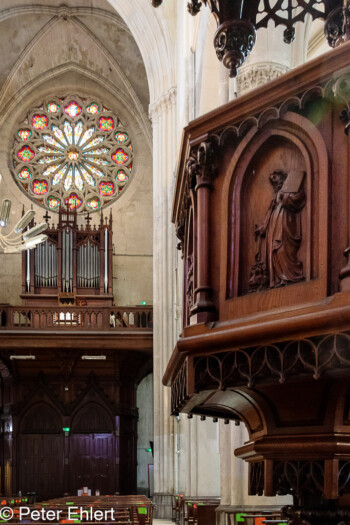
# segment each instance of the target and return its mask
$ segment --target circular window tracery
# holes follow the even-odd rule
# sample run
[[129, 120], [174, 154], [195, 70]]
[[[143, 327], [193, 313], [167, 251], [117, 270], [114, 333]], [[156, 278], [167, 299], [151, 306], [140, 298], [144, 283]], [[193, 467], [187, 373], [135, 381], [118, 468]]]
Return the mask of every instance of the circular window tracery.
[[75, 95], [59, 99], [52, 97], [39, 106], [29, 111], [25, 119], [18, 128], [15, 135], [12, 159], [13, 173], [16, 180], [29, 197], [38, 204], [57, 212], [62, 205], [81, 212], [92, 212], [97, 211], [117, 198], [131, 179], [132, 172], [133, 152], [129, 134], [118, 117], [97, 99], [85, 99]]

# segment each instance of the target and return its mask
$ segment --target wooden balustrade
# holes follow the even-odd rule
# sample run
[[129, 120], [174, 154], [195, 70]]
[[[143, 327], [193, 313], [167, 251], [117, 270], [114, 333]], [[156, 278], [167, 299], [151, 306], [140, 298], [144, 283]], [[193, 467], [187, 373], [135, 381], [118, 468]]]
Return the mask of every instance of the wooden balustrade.
[[0, 330], [80, 330], [84, 331], [89, 330], [115, 331], [126, 330], [153, 331], [153, 310], [151, 306], [141, 307], [95, 307], [79, 306], [61, 307], [63, 306], [37, 307], [7, 306], [2, 305], [0, 308]]

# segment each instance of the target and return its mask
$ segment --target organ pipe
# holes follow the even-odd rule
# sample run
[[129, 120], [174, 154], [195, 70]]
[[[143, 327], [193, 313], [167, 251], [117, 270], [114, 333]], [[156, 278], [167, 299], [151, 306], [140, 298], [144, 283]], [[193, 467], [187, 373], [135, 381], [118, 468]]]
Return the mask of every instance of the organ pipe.
[[[27, 250], [26, 255], [27, 262], [26, 273], [26, 289], [29, 293], [30, 289], [30, 272], [31, 268], [30, 263], [30, 250]], [[40, 244], [39, 246], [41, 246]]]
[[105, 229], [104, 234], [104, 247], [105, 251], [104, 264], [105, 265], [104, 272], [104, 292], [107, 293], [108, 291], [108, 231], [109, 230]]
[[[42, 224], [32, 227], [33, 232], [37, 233], [46, 226], [49, 240], [35, 247], [31, 258], [28, 250], [23, 256], [23, 263], [25, 267], [23, 274], [23, 288], [28, 294], [34, 284], [34, 292], [39, 292], [38, 288], [47, 288], [56, 289], [58, 293], [62, 292], [79, 294], [79, 289], [94, 289], [94, 294], [108, 293], [109, 287], [111, 263], [110, 259], [109, 240], [111, 225], [103, 224], [102, 219], [99, 226], [78, 227], [73, 212], [65, 211], [60, 214], [59, 222], [57, 227]], [[103, 287], [101, 291], [101, 271], [103, 271]]]
[[100, 270], [99, 263], [100, 254], [97, 246], [89, 241], [87, 243], [79, 247], [77, 253], [77, 277], [78, 287], [97, 288], [99, 287]]

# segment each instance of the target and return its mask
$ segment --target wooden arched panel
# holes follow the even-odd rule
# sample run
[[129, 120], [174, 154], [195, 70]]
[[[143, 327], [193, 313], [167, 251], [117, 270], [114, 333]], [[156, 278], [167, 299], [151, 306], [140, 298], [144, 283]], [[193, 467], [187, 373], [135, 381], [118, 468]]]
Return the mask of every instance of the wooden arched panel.
[[[287, 112], [283, 118], [270, 121], [260, 129], [254, 128], [249, 131], [236, 150], [228, 166], [222, 192], [226, 196], [227, 205], [223, 213], [223, 230], [222, 243], [223, 263], [221, 269], [221, 279], [225, 285], [221, 287], [220, 310], [224, 317], [231, 318], [277, 307], [321, 299], [326, 296], [327, 285], [328, 223], [328, 158], [327, 151], [323, 138], [315, 126], [302, 116]], [[302, 269], [298, 280], [279, 283], [274, 287], [267, 278], [264, 285], [257, 289], [251, 289], [250, 281], [261, 239], [255, 232], [268, 218], [275, 195], [269, 177], [274, 170], [284, 171], [288, 182], [293, 172], [301, 173], [301, 182], [288, 195], [304, 193], [305, 199], [294, 214], [300, 226], [300, 241], [294, 256]], [[286, 212], [285, 219], [289, 220]]]
[[25, 413], [21, 423], [21, 434], [59, 434], [62, 429], [62, 425], [59, 416], [51, 406], [45, 403], [40, 403], [35, 405]]
[[111, 433], [113, 430], [113, 426], [111, 418], [104, 408], [96, 403], [88, 403], [80, 409], [73, 419], [71, 432], [76, 433]]
[[[26, 412], [21, 422], [18, 444], [18, 488], [24, 495], [28, 492], [36, 492], [38, 499], [45, 499], [63, 495], [64, 440], [60, 418], [54, 409], [49, 405], [45, 403], [38, 403]], [[54, 471], [55, 475], [51, 475]]]
[[73, 419], [69, 443], [69, 492], [73, 494], [84, 486], [90, 487], [93, 494], [97, 489], [102, 494], [112, 494], [118, 490], [119, 485], [118, 474], [116, 466], [119, 460], [119, 439], [114, 432], [112, 417], [103, 406], [93, 402], [89, 402], [80, 408]]

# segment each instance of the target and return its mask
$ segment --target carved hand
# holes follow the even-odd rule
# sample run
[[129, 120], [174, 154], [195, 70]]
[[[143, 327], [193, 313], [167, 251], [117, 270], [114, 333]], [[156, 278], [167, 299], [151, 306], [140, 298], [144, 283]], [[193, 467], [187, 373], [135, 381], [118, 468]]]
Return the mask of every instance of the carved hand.
[[266, 230], [264, 223], [259, 226], [255, 225], [255, 230], [254, 232], [256, 236], [265, 236]]

